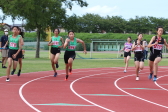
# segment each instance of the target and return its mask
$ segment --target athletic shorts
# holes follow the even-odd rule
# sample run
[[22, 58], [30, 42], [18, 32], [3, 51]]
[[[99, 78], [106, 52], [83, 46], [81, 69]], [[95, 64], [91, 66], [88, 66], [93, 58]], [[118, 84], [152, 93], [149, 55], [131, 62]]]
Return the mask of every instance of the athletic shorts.
[[72, 58], [74, 60], [76, 56], [76, 55], [75, 51], [65, 51], [64, 57], [64, 61], [67, 65], [69, 58]]
[[15, 54], [16, 54], [18, 50], [15, 50], [9, 49], [8, 56], [8, 58], [12, 58], [14, 61], [18, 61], [18, 54], [15, 59], [11, 56]]
[[151, 61], [154, 61], [157, 57], [161, 57], [162, 59], [162, 53], [157, 54], [153, 54], [151, 53], [149, 57], [150, 62]]
[[21, 50], [18, 55], [18, 58], [22, 58], [23, 57], [22, 50]]
[[55, 48], [51, 47], [51, 51], [50, 49], [51, 54], [56, 55], [58, 52], [59, 54], [61, 49], [59, 48]]
[[134, 61], [144, 62], [144, 56], [143, 52], [135, 52]]
[[10, 51], [7, 49], [2, 49], [2, 57], [8, 57], [8, 52]]
[[124, 52], [124, 57], [131, 56], [131, 52]]

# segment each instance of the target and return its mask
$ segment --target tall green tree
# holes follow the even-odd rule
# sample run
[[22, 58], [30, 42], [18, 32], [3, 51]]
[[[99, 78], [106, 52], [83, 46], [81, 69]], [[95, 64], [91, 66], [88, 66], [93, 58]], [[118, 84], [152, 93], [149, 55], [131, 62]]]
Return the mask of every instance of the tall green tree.
[[37, 31], [37, 42], [36, 53], [35, 57], [38, 58], [40, 57], [40, 40], [41, 38], [45, 38], [46, 34], [45, 32], [46, 28], [55, 28], [61, 25], [65, 22], [66, 16], [66, 8], [72, 9], [73, 5], [73, 2], [77, 3], [79, 6], [83, 7], [88, 5], [87, 3], [82, 0], [1, 0], [0, 2], [0, 6], [3, 11], [6, 15], [9, 15], [18, 19], [23, 19], [27, 21], [27, 23], [26, 27], [30, 29], [36, 29]]

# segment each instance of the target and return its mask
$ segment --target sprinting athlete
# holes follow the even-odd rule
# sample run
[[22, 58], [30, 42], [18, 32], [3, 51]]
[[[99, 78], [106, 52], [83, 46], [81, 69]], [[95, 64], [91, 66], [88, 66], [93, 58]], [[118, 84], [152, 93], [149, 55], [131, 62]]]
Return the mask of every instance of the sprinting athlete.
[[[21, 50], [18, 55], [19, 68], [19, 72], [18, 70], [17, 76], [21, 76], [20, 75], [22, 68], [22, 60], [23, 54], [23, 50]], [[23, 33], [19, 27], [18, 34], [19, 35], [21, 35], [22, 39], [21, 45], [23, 46], [24, 44], [24, 40], [23, 42], [24, 35], [23, 37], [24, 33], [24, 31]], [[15, 70], [13, 65], [13, 72], [12, 70], [11, 75], [13, 75], [16, 69]]]
[[[54, 32], [54, 36], [51, 37], [51, 40], [48, 44], [48, 46], [52, 46], [51, 47], [50, 53], [51, 52], [50, 56], [52, 67], [54, 71], [54, 77], [58, 76], [57, 75], [57, 71], [55, 71], [57, 70], [55, 69], [59, 67], [58, 62], [58, 61], [60, 54], [62, 46], [63, 48], [64, 42], [64, 41], [62, 37], [60, 35], [59, 37], [60, 30], [58, 29], [54, 29], [53, 34]], [[55, 67], [55, 63], [56, 64], [56, 68]]]
[[68, 37], [65, 41], [64, 47], [66, 50], [65, 49], [64, 59], [66, 67], [65, 69], [66, 71], [66, 76], [65, 80], [68, 80], [69, 74], [72, 74], [72, 64], [76, 56], [75, 50], [77, 45], [77, 43], [82, 43], [84, 50], [85, 55], [87, 53], [86, 48], [84, 41], [81, 40], [77, 38], [75, 38], [75, 35], [73, 31], [69, 31], [68, 34], [69, 39]]
[[157, 36], [152, 37], [152, 38], [149, 44], [148, 45], [148, 46], [150, 49], [149, 65], [150, 69], [150, 75], [147, 77], [150, 79], [152, 79], [153, 74], [154, 75], [153, 80], [153, 81], [157, 81], [158, 64], [162, 59], [162, 51], [164, 44], [167, 48], [168, 46], [168, 45], [165, 39], [163, 38], [162, 37], [163, 31], [164, 31], [162, 27], [158, 27], [157, 30]]
[[128, 36], [127, 41], [124, 45], [124, 48], [121, 50], [124, 51], [124, 58], [125, 66], [124, 73], [128, 72], [127, 71], [128, 66], [131, 55], [131, 47], [132, 49], [131, 37], [129, 37]]
[[138, 34], [138, 40], [137, 38], [133, 44], [132, 48], [132, 52], [133, 50], [135, 54], [134, 56], [134, 60], [136, 69], [136, 80], [139, 80], [139, 71], [143, 69], [144, 67], [144, 60], [143, 51], [145, 46], [143, 40], [142, 42], [143, 35], [142, 34]]
[[12, 60], [14, 64], [13, 63], [14, 69], [16, 69], [18, 60], [18, 55], [22, 48], [22, 40], [23, 42], [22, 37], [23, 36], [19, 35], [18, 34], [19, 27], [15, 26], [12, 28], [13, 35], [10, 35], [8, 39], [8, 43], [7, 41], [6, 46], [9, 42], [9, 48], [8, 61], [8, 65], [6, 73], [7, 74], [7, 78], [6, 80], [7, 82], [10, 81], [10, 77], [9, 79], [10, 74], [10, 70], [12, 65]]

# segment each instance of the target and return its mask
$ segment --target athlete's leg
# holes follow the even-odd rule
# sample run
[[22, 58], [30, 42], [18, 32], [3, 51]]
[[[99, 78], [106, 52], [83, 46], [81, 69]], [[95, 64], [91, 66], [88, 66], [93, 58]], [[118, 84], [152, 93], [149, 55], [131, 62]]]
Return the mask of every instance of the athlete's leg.
[[69, 69], [73, 70], [72, 69], [72, 65], [74, 60], [72, 59], [74, 58], [69, 58], [68, 62], [69, 66]]
[[150, 61], [149, 59], [149, 66], [150, 70], [149, 68], [151, 74], [152, 72], [153, 74], [153, 67], [154, 61]]
[[51, 54], [50, 53], [50, 58], [52, 67], [55, 73], [56, 73], [55, 62], [54, 64], [55, 55]]
[[8, 66], [6, 72], [7, 77], [8, 79], [10, 75], [10, 71], [12, 64], [12, 58], [8, 58]]
[[129, 64], [130, 56], [128, 56], [126, 57], [125, 66], [125, 70], [127, 70]]
[[58, 58], [59, 60], [60, 53], [57, 53], [55, 56], [54, 60], [54, 64], [57, 64], [58, 62]]
[[154, 76], [157, 77], [158, 67], [158, 63], [163, 59], [161, 57], [157, 57], [154, 61], [153, 67], [154, 69]]
[[139, 66], [140, 62], [139, 61], [135, 61], [135, 66], [136, 72], [136, 76], [139, 77]]
[[139, 69], [142, 70], [143, 70], [144, 66], [144, 62], [141, 61], [140, 64]]

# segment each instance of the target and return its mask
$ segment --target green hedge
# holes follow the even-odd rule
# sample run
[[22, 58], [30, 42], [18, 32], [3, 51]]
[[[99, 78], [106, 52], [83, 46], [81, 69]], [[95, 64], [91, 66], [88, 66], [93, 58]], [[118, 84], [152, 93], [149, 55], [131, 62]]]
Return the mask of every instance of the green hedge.
[[[127, 37], [131, 36], [134, 41], [137, 37], [137, 35], [135, 34], [129, 34], [113, 33], [102, 34], [96, 33], [75, 33], [75, 37], [83, 40], [84, 41], [86, 42], [84, 43], [90, 43], [91, 41], [91, 39], [117, 39], [126, 40], [127, 38]], [[29, 33], [25, 32], [25, 37], [24, 41], [29, 42], [36, 41], [36, 32]], [[144, 34], [143, 37], [144, 35], [144, 39], [147, 39], [145, 40], [150, 41], [151, 37], [155, 35], [155, 34], [150, 35]], [[60, 33], [60, 37], [61, 36], [65, 38], [67, 37], [67, 33]], [[168, 39], [168, 35], [163, 35], [163, 36], [167, 41]], [[0, 35], [3, 35], [3, 33], [4, 32], [0, 31]], [[45, 41], [45, 39], [41, 39], [41, 41]], [[11, 34], [11, 33], [12, 32], [8, 33]], [[53, 36], [53, 33], [52, 34]]]

